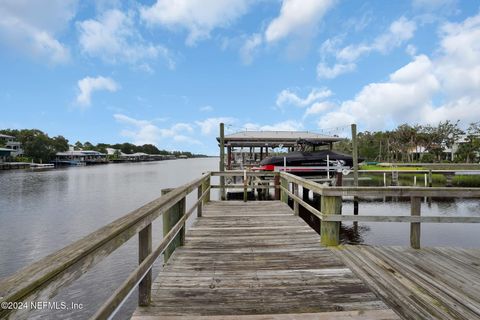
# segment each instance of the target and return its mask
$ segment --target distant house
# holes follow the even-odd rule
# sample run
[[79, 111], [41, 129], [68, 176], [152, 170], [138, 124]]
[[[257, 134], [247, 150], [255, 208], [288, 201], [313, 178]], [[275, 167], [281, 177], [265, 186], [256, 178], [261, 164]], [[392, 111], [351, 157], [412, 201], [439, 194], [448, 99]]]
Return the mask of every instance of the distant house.
[[58, 165], [83, 165], [98, 164], [107, 163], [107, 159], [106, 154], [91, 150], [71, 150], [69, 151], [56, 153], [56, 158], [54, 163]]
[[10, 156], [14, 157], [23, 155], [24, 153], [20, 142], [16, 141], [15, 137], [3, 134], [0, 134], [0, 140], [5, 147], [6, 148], [12, 150], [11, 154]]
[[11, 149], [7, 148], [0, 148], [0, 163], [5, 162], [10, 158], [13, 151]]

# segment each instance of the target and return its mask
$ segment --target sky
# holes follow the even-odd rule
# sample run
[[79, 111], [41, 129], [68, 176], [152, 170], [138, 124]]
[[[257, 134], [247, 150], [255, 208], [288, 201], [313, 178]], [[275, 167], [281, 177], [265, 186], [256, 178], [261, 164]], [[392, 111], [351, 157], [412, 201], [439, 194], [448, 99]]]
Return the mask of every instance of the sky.
[[350, 123], [357, 123], [358, 131], [387, 130], [402, 124], [436, 124], [440, 121], [459, 120], [465, 125], [480, 120], [480, 2], [475, 0], [385, 0], [358, 1], [336, 0], [168, 0], [133, 1], [100, 0], [94, 1], [62, 0], [0, 0], [0, 128], [38, 128], [51, 136], [64, 135], [72, 144], [78, 141], [116, 143], [125, 141], [137, 144], [152, 143], [161, 149], [184, 150], [211, 155], [219, 153], [216, 140], [219, 122], [225, 122], [227, 134], [244, 130], [304, 130], [327, 134], [348, 135]]

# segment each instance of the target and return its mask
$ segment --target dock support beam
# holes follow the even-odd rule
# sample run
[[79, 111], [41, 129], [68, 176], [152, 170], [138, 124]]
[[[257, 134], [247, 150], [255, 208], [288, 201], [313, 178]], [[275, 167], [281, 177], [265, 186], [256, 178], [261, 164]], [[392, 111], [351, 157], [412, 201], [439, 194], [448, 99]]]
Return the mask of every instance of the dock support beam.
[[[421, 224], [418, 222], [412, 222], [410, 228], [410, 244], [412, 248], [416, 249], [420, 249]], [[420, 216], [421, 214], [421, 198], [419, 197], [411, 197], [411, 216]]]
[[[183, 216], [186, 212], [186, 203], [185, 198], [182, 198], [166, 212], [163, 215], [163, 236], [165, 237], [171, 229]], [[183, 224], [183, 227], [167, 248], [165, 249], [164, 254], [164, 263], [166, 263], [177, 247], [184, 245], [185, 237], [185, 224]], [[174, 189], [164, 189], [161, 191], [163, 196]]]
[[[321, 245], [324, 246], [338, 246], [340, 242], [340, 236], [339, 238], [340, 228], [340, 222], [321, 221], [320, 229]], [[321, 203], [322, 213], [325, 215], [337, 215], [341, 214], [342, 202], [342, 197], [336, 196], [321, 196]]]
[[[150, 223], [143, 229], [139, 233], [139, 264], [141, 264], [146, 257], [152, 252], [152, 224]], [[151, 301], [152, 274], [151, 268], [139, 284], [138, 288], [139, 292], [138, 297], [138, 306], [148, 306]]]

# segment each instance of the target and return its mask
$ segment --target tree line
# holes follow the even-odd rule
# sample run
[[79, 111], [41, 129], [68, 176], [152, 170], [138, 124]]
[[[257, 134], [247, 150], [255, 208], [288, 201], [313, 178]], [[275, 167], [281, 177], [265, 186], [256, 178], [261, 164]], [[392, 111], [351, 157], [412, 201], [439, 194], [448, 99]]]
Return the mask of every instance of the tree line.
[[[390, 131], [366, 131], [358, 133], [357, 138], [359, 156], [368, 161], [391, 162], [440, 162], [444, 161], [463, 162], [473, 162], [479, 160], [480, 148], [480, 122], [471, 123], [464, 131], [460, 126], [460, 121], [454, 122], [448, 120], [435, 125], [416, 125], [402, 124], [395, 129]], [[339, 151], [351, 153], [352, 148], [350, 139], [338, 143], [333, 147]]]
[[[11, 136], [21, 143], [24, 153], [22, 158], [17, 160], [32, 160], [36, 162], [48, 162], [54, 159], [57, 152], [64, 152], [69, 150], [69, 140], [60, 135], [53, 137], [49, 137], [47, 133], [37, 129], [3, 129], [0, 133]], [[107, 154], [107, 148], [113, 148], [119, 150], [124, 153], [129, 154], [140, 152], [159, 155], [172, 155], [177, 156], [184, 155], [188, 157], [202, 157], [205, 155], [195, 154], [190, 152], [180, 151], [173, 151], [161, 150], [152, 144], [146, 144], [139, 146], [130, 143], [112, 144], [103, 143], [93, 144], [87, 141], [83, 143], [78, 141], [73, 145], [76, 150], [92, 150]]]

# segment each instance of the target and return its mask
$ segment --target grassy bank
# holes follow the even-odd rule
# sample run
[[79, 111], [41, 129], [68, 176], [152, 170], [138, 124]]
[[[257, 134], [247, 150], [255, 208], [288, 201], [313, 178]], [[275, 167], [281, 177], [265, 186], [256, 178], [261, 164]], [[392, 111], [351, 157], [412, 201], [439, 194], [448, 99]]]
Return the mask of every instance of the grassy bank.
[[[480, 187], [480, 175], [455, 175], [452, 180], [452, 185], [455, 187]], [[443, 170], [458, 169], [458, 165], [456, 168], [452, 167], [444, 168], [441, 169], [437, 167], [433, 168], [419, 167], [410, 167], [412, 166], [404, 167], [386, 167], [375, 165], [363, 165], [358, 169], [363, 170], [403, 171], [408, 170], [426, 170], [430, 169]], [[399, 182], [401, 186], [413, 186], [415, 175], [417, 178], [417, 186], [424, 186], [425, 177], [425, 173], [399, 173]], [[432, 182], [434, 187], [442, 187], [446, 186], [447, 180], [443, 174], [434, 173], [432, 176]], [[379, 173], [362, 173], [362, 176], [371, 178], [372, 185], [383, 185], [383, 174]], [[386, 177], [388, 186], [391, 182], [391, 174], [387, 173]], [[474, 169], [472, 168], [466, 168], [462, 165], [461, 169], [463, 170]]]

